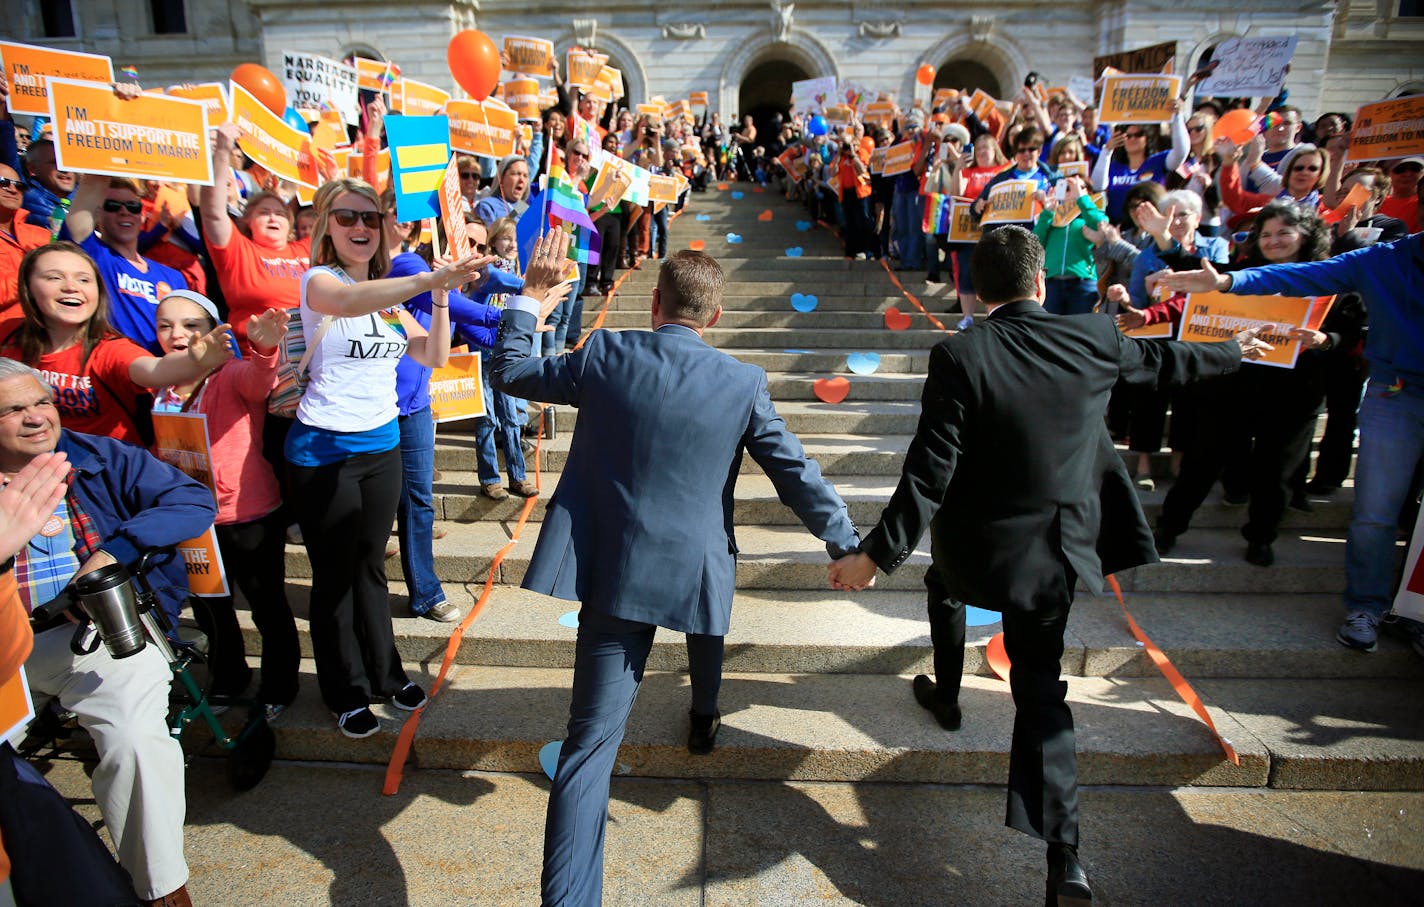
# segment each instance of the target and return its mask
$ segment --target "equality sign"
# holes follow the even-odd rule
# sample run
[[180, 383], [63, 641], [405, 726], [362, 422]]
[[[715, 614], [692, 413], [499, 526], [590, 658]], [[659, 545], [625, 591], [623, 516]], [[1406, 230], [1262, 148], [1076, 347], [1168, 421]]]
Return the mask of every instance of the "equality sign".
[[1424, 154], [1424, 95], [1413, 95], [1406, 97], [1364, 105], [1357, 110], [1345, 158], [1349, 162], [1368, 161]]
[[505, 101], [516, 113], [519, 119], [538, 120], [540, 115], [539, 94], [539, 83], [534, 79], [521, 79], [509, 79], [505, 84]]
[[912, 168], [915, 156], [915, 144], [911, 142], [902, 142], [886, 148], [886, 154], [884, 159], [883, 172], [884, 176], [893, 176], [910, 172]]
[[301, 110], [320, 110], [327, 103], [339, 111], [344, 122], [353, 125], [360, 122], [360, 111], [358, 87], [359, 75], [356, 68], [316, 54], [284, 51], [280, 79], [286, 91], [289, 106]]
[[975, 221], [972, 210], [973, 200], [967, 198], [953, 197], [951, 205], [948, 236], [948, 242], [978, 242], [982, 237], [982, 229]]
[[108, 57], [84, 53], [55, 50], [50, 48], [0, 41], [0, 58], [10, 91], [8, 106], [9, 112], [37, 116], [48, 116], [50, 112], [47, 78], [52, 77], [103, 83], [107, 86], [114, 81], [112, 63]]
[[411, 79], [405, 78], [401, 80], [402, 113], [407, 115], [428, 116], [440, 113], [451, 97], [450, 93], [430, 85]]
[[1260, 359], [1249, 361], [1253, 364], [1285, 368], [1294, 368], [1302, 344], [1288, 335], [1290, 328], [1305, 327], [1316, 301], [1312, 298], [1235, 295], [1209, 292], [1188, 294], [1177, 339], [1185, 342], [1208, 343], [1232, 339], [1237, 333], [1266, 324], [1275, 324], [1274, 331], [1259, 338], [1275, 348]]
[[451, 135], [449, 119], [444, 116], [402, 116], [387, 118], [386, 133], [391, 155], [398, 221], [405, 223], [441, 216], [438, 192], [451, 155], [449, 140]]
[[432, 370], [429, 385], [429, 394], [432, 412], [436, 423], [441, 423], [477, 417], [485, 415], [485, 402], [483, 397], [480, 362], [481, 354], [477, 352], [450, 354], [446, 365]]
[[555, 51], [553, 42], [542, 38], [510, 35], [503, 38], [504, 55], [508, 62], [507, 70], [511, 72], [542, 77], [552, 77]]
[[[206, 414], [186, 413], [153, 413], [152, 418], [155, 436], [154, 455], [210, 489], [216, 503], [217, 491], [213, 474]], [[177, 549], [186, 564], [190, 593], [204, 597], [219, 597], [230, 595], [229, 586], [222, 572], [222, 563], [214, 530], [210, 526], [200, 537], [178, 544]]]
[[438, 192], [439, 214], [445, 227], [447, 246], [451, 258], [458, 261], [469, 255], [471, 247], [464, 214], [465, 202], [461, 190], [456, 157], [452, 155], [442, 174]]
[[48, 113], [54, 126], [56, 164], [60, 169], [84, 173], [209, 185], [212, 181], [207, 115], [204, 103], [158, 94], [143, 94], [129, 101], [117, 97], [109, 84], [50, 77], [47, 83], [50, 107]]
[[1007, 180], [997, 184], [990, 189], [981, 221], [983, 225], [1003, 223], [1022, 223], [1034, 220], [1037, 214], [1034, 195], [1039, 185], [1033, 180]]
[[481, 102], [452, 100], [445, 106], [450, 125], [450, 144], [456, 151], [499, 159], [514, 153], [518, 117], [513, 109], [493, 98]]
[[225, 84], [218, 82], [190, 85], [177, 85], [168, 87], [165, 92], [170, 96], [203, 102], [208, 114], [208, 123], [210, 128], [230, 122], [230, 108]]
[[652, 174], [649, 179], [649, 199], [655, 202], [675, 203], [677, 198], [677, 183], [672, 176]]
[[242, 151], [257, 164], [278, 177], [316, 189], [320, 183], [310, 135], [295, 129], [269, 110], [238, 83], [230, 83], [233, 121], [239, 128], [238, 144]]
[[1181, 81], [1179, 76], [1137, 75], [1114, 75], [1105, 77], [1099, 109], [1100, 121], [1106, 123], [1149, 123], [1169, 121], [1173, 114], [1173, 102], [1177, 99]]
[[1197, 94], [1207, 96], [1238, 97], [1276, 97], [1283, 85], [1298, 39], [1296, 35], [1249, 38], [1236, 37], [1227, 38], [1215, 47], [1212, 53], [1212, 63], [1216, 64], [1211, 74], [1196, 87]]

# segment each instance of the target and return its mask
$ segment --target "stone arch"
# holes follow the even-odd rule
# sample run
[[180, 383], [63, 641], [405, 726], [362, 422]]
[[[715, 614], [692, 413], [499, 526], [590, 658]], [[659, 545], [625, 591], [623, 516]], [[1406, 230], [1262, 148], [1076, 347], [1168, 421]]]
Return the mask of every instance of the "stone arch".
[[831, 52], [819, 39], [805, 30], [792, 28], [789, 41], [783, 42], [774, 41], [768, 36], [750, 40], [740, 46], [726, 61], [719, 78], [717, 96], [719, 109], [725, 123], [736, 114], [742, 80], [761, 63], [783, 61], [793, 64], [808, 73], [810, 78], [831, 76], [839, 79], [839, 69]]
[[1386, 98], [1391, 99], [1409, 96], [1419, 94], [1424, 94], [1424, 80], [1412, 79], [1414, 80], [1399, 80], [1391, 91], [1387, 93]]
[[[624, 76], [626, 97], [621, 103], [630, 107], [637, 103], [645, 102], [648, 98], [647, 77], [638, 56], [627, 43], [612, 34], [600, 30], [597, 36], [596, 45], [592, 49], [609, 57], [608, 64], [620, 70]], [[569, 47], [579, 43], [573, 31], [566, 31], [555, 40], [556, 52], [563, 61]]]
[[909, 68], [904, 78], [900, 96], [902, 100], [913, 97], [915, 73], [921, 65], [927, 64], [938, 70], [946, 64], [959, 60], [970, 60], [983, 66], [991, 72], [1005, 92], [1016, 91], [1031, 68], [1028, 56], [1015, 40], [997, 32], [989, 40], [977, 41], [969, 34], [960, 32], [947, 36], [926, 50]]
[[1183, 67], [1179, 58], [1176, 72], [1188, 74], [1194, 73], [1202, 64], [1203, 58], [1221, 43], [1229, 38], [1240, 36], [1230, 32], [1219, 32], [1209, 36], [1195, 45], [1188, 55], [1186, 60], [1187, 66]]
[[344, 45], [337, 59], [344, 60], [354, 57], [358, 57], [385, 62], [391, 59], [372, 45], [364, 42], [354, 41]]

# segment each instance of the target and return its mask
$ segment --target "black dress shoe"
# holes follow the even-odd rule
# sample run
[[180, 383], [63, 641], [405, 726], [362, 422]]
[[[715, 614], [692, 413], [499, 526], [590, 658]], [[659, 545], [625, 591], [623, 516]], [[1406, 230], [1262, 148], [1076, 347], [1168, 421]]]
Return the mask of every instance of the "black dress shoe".
[[690, 722], [691, 726], [687, 744], [689, 752], [696, 755], [707, 755], [715, 748], [716, 737], [720, 728], [720, 712], [707, 716], [702, 715], [693, 710], [689, 710]]
[[1154, 544], [1157, 552], [1161, 557], [1169, 554], [1174, 547], [1179, 536], [1175, 533], [1159, 528], [1154, 533]]
[[1274, 565], [1274, 555], [1272, 547], [1269, 543], [1252, 542], [1248, 544], [1245, 556], [1246, 562], [1262, 567], [1268, 567]]
[[1092, 894], [1087, 875], [1079, 860], [1076, 849], [1064, 844], [1049, 844], [1047, 853], [1048, 869], [1045, 903], [1046, 907], [1092, 907]]
[[916, 675], [912, 683], [912, 689], [916, 700], [919, 705], [932, 713], [942, 728], [951, 731], [958, 730], [961, 725], [961, 711], [957, 703], [949, 703], [938, 697], [936, 683], [926, 675]]

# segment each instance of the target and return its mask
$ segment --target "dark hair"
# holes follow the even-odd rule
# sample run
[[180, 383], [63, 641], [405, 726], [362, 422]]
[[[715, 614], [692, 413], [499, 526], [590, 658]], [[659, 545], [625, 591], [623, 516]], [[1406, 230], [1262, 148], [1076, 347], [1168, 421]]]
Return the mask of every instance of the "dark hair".
[[[1161, 136], [1160, 127], [1155, 127], [1151, 124], [1133, 123], [1117, 124], [1114, 129], [1114, 133], [1125, 134], [1128, 129], [1134, 126], [1144, 132], [1144, 161], [1158, 151], [1158, 146]], [[1126, 145], [1113, 151], [1113, 161], [1124, 166], [1129, 166], [1129, 162]]]
[[81, 257], [91, 268], [97, 295], [97, 305], [81, 335], [81, 369], [86, 368], [93, 351], [102, 340], [119, 336], [108, 323], [109, 302], [105, 285], [97, 265], [83, 248], [69, 241], [55, 241], [30, 250], [21, 261], [18, 273], [18, 293], [20, 306], [24, 317], [11, 336], [3, 339], [6, 344], [13, 343], [19, 347], [21, 361], [28, 365], [37, 365], [49, 341], [48, 330], [43, 316], [31, 295], [29, 284], [40, 258], [50, 253], [65, 252]]
[[1277, 219], [1298, 230], [1301, 235], [1301, 244], [1294, 258], [1296, 262], [1318, 261], [1327, 258], [1330, 242], [1330, 228], [1316, 213], [1288, 199], [1278, 199], [1269, 203], [1256, 214], [1246, 241], [1242, 247], [1242, 261], [1253, 266], [1269, 263], [1260, 252], [1259, 237], [1264, 224], [1270, 220]]
[[706, 325], [716, 313], [721, 301], [726, 274], [714, 258], [704, 253], [690, 250], [681, 250], [665, 261], [659, 270], [657, 284], [664, 315], [670, 320], [691, 322], [700, 326]]
[[1044, 248], [1033, 233], [1019, 226], [1009, 225], [985, 234], [975, 247], [971, 261], [973, 282], [980, 298], [988, 304], [996, 304], [1034, 298], [1037, 278], [1044, 266]]
[[1045, 140], [1042, 132], [1037, 126], [1029, 125], [1020, 131], [1014, 138], [1013, 143], [1015, 150], [1022, 145], [1032, 145], [1041, 148]]
[[1166, 191], [1162, 185], [1154, 181], [1144, 180], [1132, 185], [1125, 194], [1122, 208], [1124, 220], [1131, 223], [1130, 214], [1141, 202], [1148, 202], [1156, 206], [1165, 195]]

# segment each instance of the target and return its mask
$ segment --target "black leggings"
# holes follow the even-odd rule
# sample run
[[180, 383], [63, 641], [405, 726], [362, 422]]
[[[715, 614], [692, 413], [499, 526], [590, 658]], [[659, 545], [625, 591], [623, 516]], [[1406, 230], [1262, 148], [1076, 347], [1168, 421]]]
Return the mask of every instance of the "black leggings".
[[357, 455], [329, 465], [313, 467], [289, 465], [294, 508], [312, 566], [312, 591], [309, 621], [319, 684], [326, 706], [337, 715], [367, 706], [373, 697], [388, 698], [401, 690], [408, 681], [395, 647], [384, 557], [402, 486], [401, 459], [398, 447], [386, 452]]

